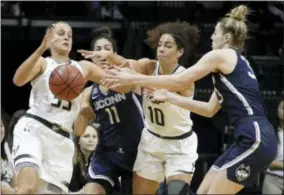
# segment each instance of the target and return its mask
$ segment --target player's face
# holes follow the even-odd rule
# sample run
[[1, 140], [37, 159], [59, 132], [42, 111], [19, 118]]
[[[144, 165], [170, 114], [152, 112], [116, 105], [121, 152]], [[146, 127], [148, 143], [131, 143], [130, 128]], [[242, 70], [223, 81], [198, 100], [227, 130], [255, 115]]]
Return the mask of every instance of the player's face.
[[94, 151], [97, 145], [98, 141], [98, 137], [97, 132], [93, 127], [89, 126], [88, 126], [85, 131], [84, 133], [80, 138], [79, 142], [81, 150], [90, 152]]
[[111, 42], [104, 38], [99, 38], [101, 39], [96, 40], [96, 42], [95, 42], [93, 47], [94, 49], [94, 51], [98, 51], [98, 59], [106, 59], [106, 57], [114, 53], [113, 46]]
[[2, 142], [5, 136], [5, 128], [3, 123], [1, 119], [1, 142]]
[[219, 23], [215, 26], [215, 30], [211, 37], [212, 42], [212, 46], [211, 44], [213, 50], [216, 49], [220, 49], [224, 47], [224, 46], [227, 42], [227, 41], [224, 36], [222, 29], [221, 30], [220, 25]]
[[282, 100], [279, 105], [278, 108], [278, 117], [279, 119], [283, 124], [284, 120], [284, 110], [283, 112], [284, 108], [284, 100]]
[[168, 34], [163, 34], [160, 38], [159, 43], [157, 49], [157, 57], [158, 61], [162, 64], [175, 63], [177, 63], [179, 58], [182, 56], [183, 52], [182, 48], [180, 51], [177, 47], [177, 45], [175, 40], [172, 35]]
[[51, 49], [54, 50], [56, 52], [60, 53], [69, 54], [72, 48], [72, 30], [70, 26], [68, 24], [58, 22], [60, 23], [56, 23], [54, 27], [53, 34], [54, 38], [59, 38], [52, 44]]

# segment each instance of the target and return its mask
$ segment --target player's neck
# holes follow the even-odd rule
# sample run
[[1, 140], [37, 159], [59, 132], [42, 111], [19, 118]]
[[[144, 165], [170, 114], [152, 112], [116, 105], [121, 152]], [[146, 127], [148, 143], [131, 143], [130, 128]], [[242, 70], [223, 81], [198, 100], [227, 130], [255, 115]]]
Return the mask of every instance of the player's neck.
[[70, 63], [70, 59], [68, 55], [62, 55], [53, 53], [51, 56], [52, 59], [54, 60], [59, 64], [66, 63]]
[[160, 64], [159, 69], [159, 74], [163, 75], [172, 74], [174, 72], [178, 65], [178, 63], [174, 63], [176, 64], [166, 65], [164, 65]]
[[236, 46], [230, 44], [226, 44], [221, 48], [226, 49], [230, 48], [238, 51], [241, 50], [241, 49]]

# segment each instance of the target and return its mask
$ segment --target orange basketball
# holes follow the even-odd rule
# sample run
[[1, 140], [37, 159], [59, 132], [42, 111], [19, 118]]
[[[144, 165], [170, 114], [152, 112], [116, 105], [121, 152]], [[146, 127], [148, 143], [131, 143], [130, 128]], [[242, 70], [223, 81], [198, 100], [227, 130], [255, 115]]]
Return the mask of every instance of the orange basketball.
[[78, 96], [79, 96], [83, 89], [84, 89], [85, 81], [84, 77], [80, 70], [76, 67], [72, 65], [68, 64], [69, 65], [61, 65], [53, 70], [50, 76], [49, 81], [49, 87], [51, 91], [55, 96], [57, 98], [63, 100], [70, 101], [74, 99]]

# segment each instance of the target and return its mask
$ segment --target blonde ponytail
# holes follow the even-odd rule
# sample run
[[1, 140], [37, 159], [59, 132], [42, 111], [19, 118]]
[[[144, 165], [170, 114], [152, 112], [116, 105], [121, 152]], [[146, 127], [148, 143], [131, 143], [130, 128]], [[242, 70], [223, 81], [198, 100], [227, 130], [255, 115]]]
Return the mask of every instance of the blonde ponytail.
[[232, 9], [230, 13], [226, 14], [227, 17], [230, 17], [236, 20], [244, 22], [246, 21], [248, 13], [248, 9], [245, 5], [241, 5], [237, 7], [233, 9]]
[[220, 27], [222, 29], [223, 33], [229, 33], [233, 36], [232, 37], [230, 41], [231, 46], [237, 48], [242, 49], [244, 46], [245, 41], [247, 37], [247, 27], [246, 22], [248, 13], [248, 9], [246, 5], [241, 5], [233, 9], [228, 13], [219, 21]]

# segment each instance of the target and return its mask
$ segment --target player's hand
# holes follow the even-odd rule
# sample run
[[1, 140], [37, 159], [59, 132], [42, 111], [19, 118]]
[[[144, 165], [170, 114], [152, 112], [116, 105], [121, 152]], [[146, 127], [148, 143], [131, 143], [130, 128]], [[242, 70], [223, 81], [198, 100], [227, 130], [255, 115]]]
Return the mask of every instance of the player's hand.
[[155, 90], [147, 88], [143, 88], [143, 94], [149, 97], [150, 100], [151, 98], [151, 101], [159, 101], [164, 102], [169, 100], [169, 96], [171, 92], [167, 91], [169, 90], [163, 89], [157, 89]]
[[50, 47], [53, 43], [59, 39], [59, 37], [54, 37], [53, 33], [54, 27], [54, 25], [52, 25], [46, 32], [46, 33], [40, 46], [44, 51], [50, 48]]
[[80, 114], [83, 115], [87, 120], [92, 121], [96, 120], [95, 119], [95, 114], [90, 106], [88, 105], [85, 106], [84, 104], [82, 107], [81, 105]]
[[96, 64], [100, 66], [107, 65], [108, 63], [106, 59], [109, 54], [108, 52], [100, 51], [90, 51], [81, 49], [76, 51], [81, 54], [85, 59], [90, 59]]
[[130, 63], [128, 60], [123, 63], [124, 64], [118, 65], [113, 65], [109, 63], [107, 63], [103, 64], [101, 68], [104, 70], [109, 70], [119, 68], [125, 68], [130, 67]]
[[91, 51], [80, 49], [76, 51], [81, 54], [85, 59], [89, 59], [98, 58], [100, 56], [98, 51]]
[[131, 85], [133, 80], [135, 80], [135, 76], [138, 74], [135, 71], [129, 68], [117, 67], [113, 66], [113, 68], [104, 71], [108, 72], [107, 73], [106, 77], [102, 79], [101, 84], [106, 87], [111, 89], [128, 85]]

